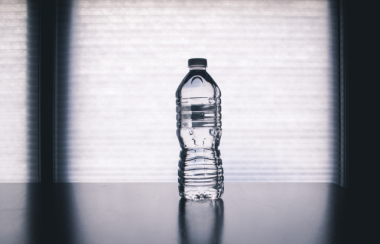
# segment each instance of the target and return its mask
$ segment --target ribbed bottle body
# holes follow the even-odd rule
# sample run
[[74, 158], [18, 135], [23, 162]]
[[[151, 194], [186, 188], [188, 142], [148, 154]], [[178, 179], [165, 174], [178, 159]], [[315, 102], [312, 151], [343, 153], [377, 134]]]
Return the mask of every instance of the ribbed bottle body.
[[181, 148], [178, 172], [179, 192], [180, 196], [187, 199], [216, 199], [220, 198], [224, 190], [222, 161], [220, 157], [220, 152], [218, 148], [222, 134], [221, 121], [221, 92], [217, 85], [205, 70], [191, 70], [180, 84], [176, 93], [177, 115], [177, 135]]

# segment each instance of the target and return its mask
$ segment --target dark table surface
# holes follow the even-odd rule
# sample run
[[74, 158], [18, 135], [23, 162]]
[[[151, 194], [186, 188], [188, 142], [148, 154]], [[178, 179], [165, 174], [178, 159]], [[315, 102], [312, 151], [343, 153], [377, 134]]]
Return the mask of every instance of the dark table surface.
[[0, 184], [0, 243], [79, 243], [83, 244], [112, 243], [253, 243], [290, 243], [294, 244], [333, 243], [345, 243], [346, 215], [344, 211], [346, 202], [347, 190], [334, 184], [318, 183], [234, 183], [227, 182], [222, 200], [198, 202], [180, 200], [176, 183], [85, 183], [55, 184], [45, 188], [40, 184]]

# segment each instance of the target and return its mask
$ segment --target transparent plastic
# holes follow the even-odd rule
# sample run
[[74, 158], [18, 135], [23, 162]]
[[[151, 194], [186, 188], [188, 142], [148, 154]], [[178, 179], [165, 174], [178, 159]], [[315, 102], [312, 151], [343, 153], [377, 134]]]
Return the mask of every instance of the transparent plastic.
[[178, 172], [179, 191], [179, 195], [183, 198], [195, 200], [198, 199], [219, 199], [222, 195], [224, 190], [222, 161], [220, 157], [219, 145], [222, 133], [221, 122], [221, 92], [218, 86], [207, 72], [205, 66], [190, 66], [190, 70], [179, 86], [176, 93], [177, 115], [177, 135], [181, 148]]

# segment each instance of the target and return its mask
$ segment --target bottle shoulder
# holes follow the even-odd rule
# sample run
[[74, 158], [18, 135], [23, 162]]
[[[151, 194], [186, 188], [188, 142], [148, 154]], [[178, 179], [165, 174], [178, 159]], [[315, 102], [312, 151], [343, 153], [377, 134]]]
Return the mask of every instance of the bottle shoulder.
[[176, 92], [176, 98], [182, 98], [203, 97], [220, 97], [221, 93], [220, 89], [216, 83], [210, 75], [204, 70], [190, 70], [180, 84]]

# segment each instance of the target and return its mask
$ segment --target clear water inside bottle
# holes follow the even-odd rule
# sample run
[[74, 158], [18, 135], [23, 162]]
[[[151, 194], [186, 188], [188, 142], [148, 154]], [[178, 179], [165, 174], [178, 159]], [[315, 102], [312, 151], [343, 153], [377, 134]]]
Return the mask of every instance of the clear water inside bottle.
[[222, 161], [220, 157], [219, 145], [222, 133], [221, 122], [221, 93], [219, 88], [212, 78], [206, 71], [205, 66], [190, 66], [190, 70], [179, 86], [176, 93], [177, 115], [177, 136], [181, 147], [180, 158], [178, 168], [179, 195], [183, 198], [195, 200], [198, 199], [216, 199], [220, 198], [224, 190]]

